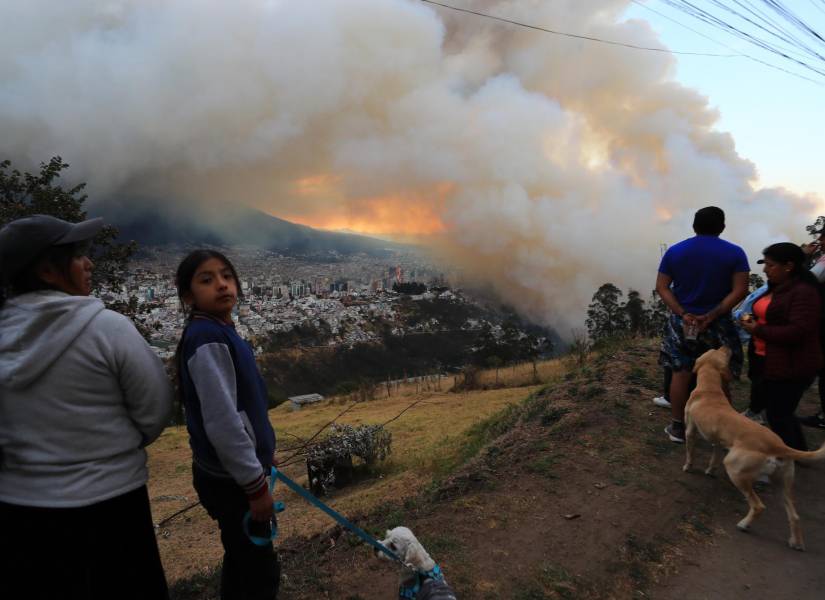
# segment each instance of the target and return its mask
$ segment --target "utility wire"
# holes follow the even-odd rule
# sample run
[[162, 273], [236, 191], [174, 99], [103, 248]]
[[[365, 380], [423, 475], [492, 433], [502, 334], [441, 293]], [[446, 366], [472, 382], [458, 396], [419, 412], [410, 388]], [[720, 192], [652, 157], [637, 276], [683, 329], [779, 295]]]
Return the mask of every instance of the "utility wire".
[[[761, 65], [790, 75], [817, 85], [824, 86], [824, 83], [801, 74], [768, 62], [745, 53], [742, 53], [726, 44], [684, 24], [680, 21], [652, 8], [646, 3], [639, 0], [630, 0], [635, 4], [671, 22], [700, 36], [733, 52], [740, 52], [736, 55]], [[825, 15], [825, 7], [822, 10]]]
[[[670, 17], [663, 13], [652, 8], [645, 3], [639, 0], [630, 0], [635, 4], [667, 20], [704, 38], [733, 52], [737, 52], [736, 50], [727, 45], [684, 24], [677, 20]], [[746, 55], [736, 54], [743, 57]]]
[[[659, 0], [664, 4], [702, 22], [815, 73], [825, 77], [825, 39], [815, 30], [777, 0], [760, 0], [762, 7], [758, 8], [753, 2], [746, 0], [733, 0], [731, 6], [719, 0], [707, 0], [705, 7], [699, 5], [699, 0]], [[812, 41], [808, 42], [798, 37], [800, 33]], [[740, 21], [735, 24], [730, 22], [731, 18]], [[753, 61], [762, 62], [750, 56]], [[820, 50], [815, 47], [822, 45]], [[800, 52], [805, 58], [799, 57]]]
[[[761, 65], [787, 74], [820, 86], [825, 86], [825, 82], [811, 78], [786, 68], [781, 67], [750, 55], [737, 52], [728, 46], [719, 42], [715, 42], [735, 52], [734, 54], [723, 54], [675, 51], [664, 48], [647, 47], [606, 40], [594, 37], [568, 33], [528, 24], [468, 9], [457, 7], [432, 0], [419, 0], [422, 2], [456, 11], [494, 20], [551, 34], [638, 50], [660, 52], [681, 55], [687, 55], [726, 58], [744, 58]], [[808, 65], [789, 56], [783, 56], [788, 59], [798, 63], [806, 68], [811, 69]], [[636, 0], [630, 0], [654, 12], [659, 13]], [[707, 20], [693, 14], [688, 13], [698, 19], [707, 22]], [[694, 30], [672, 19], [665, 17], [693, 31]], [[719, 24], [708, 22], [713, 26], [719, 28]], [[819, 74], [825, 76], [825, 73], [812, 69]], [[710, 40], [715, 41], [707, 36], [696, 32]], [[672, 6], [667, 0], [662, 1]]]
[[641, 46], [594, 37], [558, 31], [546, 28], [512, 20], [481, 12], [445, 4], [431, 0], [419, 0], [422, 2], [452, 10], [498, 21], [547, 33], [571, 38], [578, 39], [639, 50], [659, 52], [672, 54], [727, 58], [740, 57], [742, 54], [724, 54], [680, 51], [676, 51], [663, 48]]

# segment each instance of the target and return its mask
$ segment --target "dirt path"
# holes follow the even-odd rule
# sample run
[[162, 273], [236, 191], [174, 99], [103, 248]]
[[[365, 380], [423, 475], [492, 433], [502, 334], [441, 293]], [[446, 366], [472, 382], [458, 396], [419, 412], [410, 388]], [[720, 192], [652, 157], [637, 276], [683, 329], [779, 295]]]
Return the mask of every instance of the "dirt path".
[[[825, 583], [822, 567], [825, 550], [825, 469], [798, 469], [797, 497], [809, 549], [805, 555], [786, 548], [787, 526], [780, 499], [772, 489], [763, 494], [768, 508], [749, 535], [735, 529], [746, 503], [725, 476], [710, 478], [700, 473], [683, 474], [684, 447], [668, 441], [662, 431], [668, 413], [651, 405], [660, 380], [654, 345], [646, 343], [615, 353], [576, 371], [530, 400], [514, 424], [499, 423], [506, 431], [455, 477], [402, 502], [391, 502], [357, 521], [376, 535], [399, 524], [410, 527], [442, 568], [460, 598], [534, 600], [553, 598], [692, 598], [821, 598]], [[372, 552], [335, 528], [312, 539], [287, 539], [279, 545], [285, 572], [281, 600], [337, 599], [350, 600], [383, 600], [396, 597], [397, 574], [392, 564], [372, 558]], [[214, 580], [175, 595], [175, 599], [214, 597]], [[748, 390], [742, 383], [733, 389], [741, 406]], [[822, 443], [824, 433], [807, 431], [810, 444]], [[698, 448], [700, 462], [708, 456], [708, 448]]]
[[651, 590], [651, 597], [661, 600], [727, 600], [738, 598], [753, 600], [784, 598], [803, 600], [818, 600], [825, 596], [825, 483], [825, 471], [819, 465], [815, 468], [797, 469], [796, 486], [797, 511], [800, 515], [807, 548], [805, 553], [794, 552], [787, 547], [788, 526], [779, 489], [767, 488], [759, 494], [767, 508], [748, 534], [740, 533], [734, 525], [744, 514], [745, 504], [737, 494], [722, 494], [716, 501], [710, 527], [714, 532], [712, 543], [697, 548], [680, 565], [678, 573]]

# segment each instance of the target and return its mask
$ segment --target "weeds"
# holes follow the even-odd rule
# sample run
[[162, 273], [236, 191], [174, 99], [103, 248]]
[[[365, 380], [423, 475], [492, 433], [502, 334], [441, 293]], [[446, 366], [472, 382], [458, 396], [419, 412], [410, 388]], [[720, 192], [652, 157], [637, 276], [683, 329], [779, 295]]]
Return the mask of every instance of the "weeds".
[[555, 424], [564, 416], [569, 412], [568, 409], [562, 408], [550, 408], [541, 415], [540, 420], [541, 425], [547, 427]]
[[188, 578], [179, 580], [170, 586], [169, 591], [171, 600], [202, 600], [210, 598], [217, 598], [219, 594], [219, 584], [222, 567], [220, 564], [207, 569]]
[[555, 457], [549, 456], [543, 456], [525, 465], [528, 472], [540, 475], [552, 479], [557, 479], [558, 477], [553, 471], [556, 461]]
[[586, 400], [590, 400], [598, 397], [604, 395], [607, 391], [605, 387], [597, 384], [594, 384], [589, 386], [583, 390], [581, 395], [582, 399]]

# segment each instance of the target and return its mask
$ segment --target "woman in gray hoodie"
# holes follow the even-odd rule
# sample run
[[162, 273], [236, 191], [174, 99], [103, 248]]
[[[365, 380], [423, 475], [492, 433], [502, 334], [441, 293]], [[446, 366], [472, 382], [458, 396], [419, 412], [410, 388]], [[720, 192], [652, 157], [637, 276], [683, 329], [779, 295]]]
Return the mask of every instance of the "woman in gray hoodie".
[[0, 598], [164, 599], [168, 594], [151, 518], [147, 487], [146, 446], [156, 439], [169, 421], [172, 394], [162, 363], [126, 317], [106, 309], [99, 299], [90, 297], [92, 262], [88, 256], [89, 242], [103, 227], [100, 218], [73, 224], [42, 214], [10, 222], [0, 230], [0, 275], [7, 298], [0, 309], [0, 528], [5, 557], [0, 560]]

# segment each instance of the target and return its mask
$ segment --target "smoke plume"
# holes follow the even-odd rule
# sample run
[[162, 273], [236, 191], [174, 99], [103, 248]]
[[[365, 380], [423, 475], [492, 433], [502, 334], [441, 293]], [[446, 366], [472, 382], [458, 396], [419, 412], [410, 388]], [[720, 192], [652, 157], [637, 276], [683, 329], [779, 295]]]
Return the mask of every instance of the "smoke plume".
[[[673, 81], [674, 58], [666, 53], [642, 52], [550, 35], [436, 7], [416, 0], [241, 0], [234, 2], [195, 0], [84, 0], [68, 3], [28, 0], [4, 4], [5, 33], [0, 38], [0, 154], [25, 167], [59, 154], [72, 164], [72, 176], [88, 182], [93, 199], [127, 193], [176, 199], [195, 212], [202, 200], [245, 203], [312, 226], [347, 228], [372, 233], [422, 236], [469, 276], [485, 282], [531, 317], [569, 331], [599, 284], [609, 281], [647, 293], [653, 286], [661, 245], [689, 237], [694, 210], [716, 204], [729, 214], [726, 238], [745, 246], [753, 262], [768, 242], [801, 238], [816, 202], [778, 189], [753, 190], [757, 168], [737, 154], [732, 136], [713, 128], [718, 116], [705, 98]], [[647, 23], [622, 18], [630, 0], [456, 0], [456, 5], [546, 27], [640, 45], [662, 46]]]

